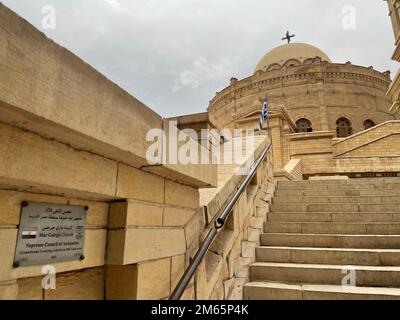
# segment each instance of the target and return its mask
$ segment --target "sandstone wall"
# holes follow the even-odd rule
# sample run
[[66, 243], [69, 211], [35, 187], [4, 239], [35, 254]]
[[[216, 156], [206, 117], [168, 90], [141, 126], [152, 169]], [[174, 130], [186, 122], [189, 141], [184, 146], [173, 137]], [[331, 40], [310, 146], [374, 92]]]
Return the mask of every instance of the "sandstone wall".
[[301, 159], [303, 163], [303, 174], [307, 177], [315, 175], [327, 175], [342, 174], [357, 177], [374, 175], [383, 176], [381, 175], [396, 176], [400, 173], [400, 152], [399, 145], [400, 121], [388, 121], [368, 130], [359, 133], [345, 139], [333, 139], [334, 133], [323, 133], [293, 134], [285, 136], [285, 140], [290, 150], [290, 159]]
[[[167, 298], [184, 263], [202, 221], [199, 209], [199, 189], [216, 185], [216, 165], [190, 165], [148, 164], [145, 157], [147, 149], [146, 135], [149, 129], [168, 129], [168, 122], [71, 53], [50, 40], [28, 23], [0, 3], [0, 299], [101, 299], [119, 297], [122, 293], [127, 298]], [[42, 290], [42, 266], [14, 268], [13, 263], [22, 201], [89, 206], [85, 244], [85, 260], [53, 264], [57, 272], [57, 286], [55, 290]], [[115, 291], [121, 282], [128, 287], [125, 292]], [[163, 155], [168, 156], [168, 145], [162, 144]], [[162, 283], [156, 289], [152, 281]]]
[[[255, 248], [259, 243], [260, 235], [263, 231], [263, 227], [275, 188], [273, 177], [273, 159], [271, 150], [257, 172], [254, 178], [233, 209], [224, 229], [221, 230], [206, 256], [193, 281], [195, 291], [188, 296], [198, 299], [233, 300], [242, 299], [242, 287], [249, 279], [249, 265], [255, 261]], [[243, 177], [237, 176], [229, 166], [218, 166], [219, 185], [217, 189], [200, 190], [201, 201], [206, 215], [207, 227], [202, 231], [200, 239], [205, 236], [209, 228], [213, 226], [214, 221], [223, 205], [232, 196]], [[268, 143], [268, 138], [261, 136], [256, 141], [257, 146], [254, 155], [257, 159]]]

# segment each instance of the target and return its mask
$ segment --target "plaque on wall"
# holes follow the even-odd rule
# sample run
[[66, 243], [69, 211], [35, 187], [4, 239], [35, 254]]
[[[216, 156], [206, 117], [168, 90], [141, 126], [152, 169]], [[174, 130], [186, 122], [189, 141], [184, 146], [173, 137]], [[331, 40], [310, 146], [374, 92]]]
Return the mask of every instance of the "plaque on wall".
[[44, 203], [24, 202], [22, 205], [21, 216], [14, 262], [14, 267], [39, 265], [70, 261], [80, 260], [84, 260], [84, 245], [86, 225], [86, 219], [88, 207], [60, 205]]

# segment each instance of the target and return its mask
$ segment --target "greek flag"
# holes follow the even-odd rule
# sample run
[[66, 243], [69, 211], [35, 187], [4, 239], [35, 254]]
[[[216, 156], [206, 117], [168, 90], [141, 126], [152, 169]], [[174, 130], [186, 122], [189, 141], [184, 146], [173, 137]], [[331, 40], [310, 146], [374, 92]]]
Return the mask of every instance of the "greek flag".
[[269, 111], [268, 98], [265, 98], [265, 100], [263, 106], [262, 112], [259, 123], [259, 131], [261, 131], [264, 125], [264, 121], [267, 120], [268, 126], [269, 129]]

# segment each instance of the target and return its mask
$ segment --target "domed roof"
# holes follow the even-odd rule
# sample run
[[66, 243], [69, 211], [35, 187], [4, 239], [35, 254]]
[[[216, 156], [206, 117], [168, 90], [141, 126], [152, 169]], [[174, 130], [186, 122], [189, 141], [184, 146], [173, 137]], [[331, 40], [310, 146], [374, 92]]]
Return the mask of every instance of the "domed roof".
[[282, 66], [290, 60], [296, 60], [303, 64], [305, 60], [311, 58], [320, 57], [324, 61], [331, 62], [330, 58], [326, 55], [323, 51], [316, 47], [308, 44], [300, 43], [293, 43], [289, 44], [286, 44], [275, 48], [266, 54], [258, 64], [255, 69], [254, 74], [258, 71], [267, 71], [271, 65], [278, 65]]

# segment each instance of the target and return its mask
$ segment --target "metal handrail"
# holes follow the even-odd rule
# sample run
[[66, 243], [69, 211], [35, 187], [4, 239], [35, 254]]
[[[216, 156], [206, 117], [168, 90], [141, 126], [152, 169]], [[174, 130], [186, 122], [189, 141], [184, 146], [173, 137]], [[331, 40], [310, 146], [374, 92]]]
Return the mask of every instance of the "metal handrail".
[[189, 283], [200, 265], [214, 240], [218, 234], [218, 231], [224, 227], [225, 223], [242, 194], [246, 189], [255, 175], [260, 165], [267, 155], [272, 146], [270, 142], [259, 157], [250, 169], [246, 178], [237, 189], [234, 196], [229, 201], [218, 218], [216, 220], [213, 228], [208, 233], [200, 248], [184, 273], [181, 279], [169, 299], [173, 301], [180, 300]]

